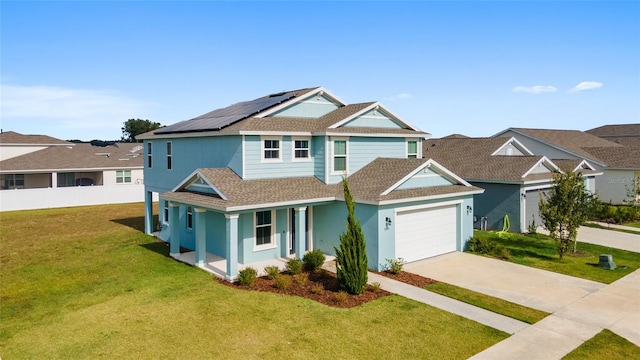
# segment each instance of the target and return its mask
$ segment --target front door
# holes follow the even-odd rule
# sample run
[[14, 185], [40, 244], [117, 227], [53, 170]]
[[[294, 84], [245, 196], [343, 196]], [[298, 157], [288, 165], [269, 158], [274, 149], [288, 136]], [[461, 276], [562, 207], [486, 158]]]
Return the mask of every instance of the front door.
[[[290, 235], [288, 240], [289, 254], [295, 254], [296, 250], [295, 245], [296, 223], [295, 210], [294, 208], [290, 208], [289, 215], [289, 225], [290, 223], [289, 233]], [[311, 238], [310, 236], [311, 232], [309, 218], [309, 214], [311, 210], [311, 207], [307, 207], [307, 209], [305, 212], [305, 220], [306, 238], [306, 242], [305, 247], [307, 251], [311, 250]]]

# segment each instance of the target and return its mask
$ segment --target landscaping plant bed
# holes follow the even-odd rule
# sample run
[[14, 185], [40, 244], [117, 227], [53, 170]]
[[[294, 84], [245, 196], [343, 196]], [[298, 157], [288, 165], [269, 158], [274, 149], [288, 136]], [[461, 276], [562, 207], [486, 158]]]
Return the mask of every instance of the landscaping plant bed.
[[435, 283], [438, 281], [432, 279], [421, 276], [416, 274], [410, 273], [403, 271], [401, 271], [397, 274], [387, 271], [380, 272], [373, 272], [375, 273], [401, 282], [421, 288], [423, 288], [428, 285]]
[[285, 272], [279, 276], [289, 276], [291, 281], [289, 286], [284, 289], [279, 289], [276, 284], [276, 280], [270, 279], [266, 276], [256, 278], [255, 282], [250, 286], [243, 286], [236, 282], [232, 283], [218, 278], [215, 278], [219, 283], [236, 288], [245, 290], [270, 292], [287, 295], [297, 296], [310, 299], [329, 306], [340, 308], [351, 308], [377, 299], [381, 297], [390, 295], [391, 293], [376, 287], [369, 285], [361, 295], [352, 295], [345, 292], [341, 291], [335, 273], [334, 273], [322, 269], [311, 272], [305, 272], [295, 275], [291, 275]]

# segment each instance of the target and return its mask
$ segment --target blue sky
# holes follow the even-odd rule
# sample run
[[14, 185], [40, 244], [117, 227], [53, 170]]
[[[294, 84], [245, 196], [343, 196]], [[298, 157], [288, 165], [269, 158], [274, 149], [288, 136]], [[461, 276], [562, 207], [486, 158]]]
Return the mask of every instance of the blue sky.
[[122, 123], [130, 118], [145, 118], [167, 125], [234, 103], [276, 92], [321, 85], [349, 104], [377, 100], [408, 122], [438, 138], [456, 132], [471, 136], [489, 136], [509, 127], [562, 128], [584, 130], [610, 123], [640, 123], [640, 2], [520, 2], [156, 2], [21, 2], [1, 1], [1, 21], [1, 128], [27, 134], [45, 134], [64, 139], [118, 139]]

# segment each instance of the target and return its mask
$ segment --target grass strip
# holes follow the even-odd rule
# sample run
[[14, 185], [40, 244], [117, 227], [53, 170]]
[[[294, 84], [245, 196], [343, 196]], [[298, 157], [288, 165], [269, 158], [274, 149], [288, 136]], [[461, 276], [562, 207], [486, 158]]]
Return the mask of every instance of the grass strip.
[[563, 360], [587, 360], [610, 359], [640, 359], [640, 347], [619, 336], [607, 329], [603, 330], [564, 357]]
[[424, 287], [424, 289], [467, 303], [471, 305], [509, 317], [529, 324], [533, 324], [549, 315], [548, 313], [517, 304], [501, 299], [473, 291], [450, 284], [441, 282], [437, 282]]

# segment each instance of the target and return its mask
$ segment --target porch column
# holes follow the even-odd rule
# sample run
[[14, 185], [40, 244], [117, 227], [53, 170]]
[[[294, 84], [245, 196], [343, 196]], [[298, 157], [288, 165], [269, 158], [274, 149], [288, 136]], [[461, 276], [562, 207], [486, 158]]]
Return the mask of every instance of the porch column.
[[196, 256], [196, 266], [202, 267], [206, 262], [206, 209], [202, 208], [195, 208], [195, 238], [196, 242], [195, 246]]
[[180, 250], [179, 227], [179, 205], [171, 201], [169, 203], [169, 213], [170, 241], [170, 256], [175, 257], [180, 256]]
[[151, 235], [153, 232], [153, 205], [152, 196], [153, 192], [149, 191], [145, 191], [145, 227], [145, 233]]
[[51, 175], [51, 188], [57, 188], [57, 172], [52, 172]]
[[306, 225], [305, 221], [306, 217], [305, 215], [307, 208], [305, 207], [301, 207], [299, 208], [295, 208], [295, 240], [294, 238], [295, 243], [296, 257], [301, 260], [308, 249], [306, 249]]
[[239, 214], [225, 214], [226, 224], [226, 260], [227, 264], [226, 269], [226, 280], [232, 281], [236, 278], [238, 271], [238, 222]]

